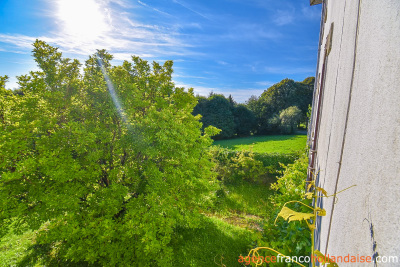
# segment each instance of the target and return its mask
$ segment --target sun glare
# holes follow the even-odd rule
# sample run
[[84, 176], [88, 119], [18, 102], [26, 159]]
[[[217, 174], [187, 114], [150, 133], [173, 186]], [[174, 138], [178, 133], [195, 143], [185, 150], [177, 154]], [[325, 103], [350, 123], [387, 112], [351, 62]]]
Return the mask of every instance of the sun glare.
[[58, 0], [57, 15], [62, 24], [62, 29], [66, 34], [75, 39], [79, 39], [81, 41], [94, 41], [109, 30], [110, 27], [106, 19], [106, 9], [102, 8], [95, 0]]

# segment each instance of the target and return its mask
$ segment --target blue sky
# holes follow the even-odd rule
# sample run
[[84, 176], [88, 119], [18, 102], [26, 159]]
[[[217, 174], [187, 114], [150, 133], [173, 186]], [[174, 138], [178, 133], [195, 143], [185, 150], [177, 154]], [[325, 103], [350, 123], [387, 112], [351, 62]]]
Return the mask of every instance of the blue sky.
[[79, 59], [82, 63], [98, 49], [106, 49], [115, 56], [113, 64], [119, 64], [124, 60], [130, 60], [130, 55], [136, 55], [150, 61], [174, 60], [174, 72], [173, 79], [177, 86], [193, 87], [196, 93], [207, 96], [209, 92], [231, 94], [237, 102], [244, 102], [252, 95], [259, 95], [271, 85], [285, 78], [289, 78], [299, 81], [315, 73], [317, 57], [320, 16], [320, 5], [309, 7], [309, 0], [132, 0], [0, 0], [0, 75], [11, 76], [7, 88], [18, 87], [15, 76], [25, 74], [37, 68], [31, 56], [32, 44], [36, 38], [46, 41], [52, 45], [59, 47], [64, 56]]

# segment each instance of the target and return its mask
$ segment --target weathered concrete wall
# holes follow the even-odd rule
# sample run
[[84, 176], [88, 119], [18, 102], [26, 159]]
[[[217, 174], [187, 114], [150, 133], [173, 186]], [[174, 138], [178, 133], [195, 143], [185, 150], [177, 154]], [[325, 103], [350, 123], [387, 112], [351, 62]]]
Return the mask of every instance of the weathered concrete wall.
[[[378, 266], [400, 266], [400, 85], [400, 0], [329, 0], [325, 1], [328, 18], [321, 29], [321, 37], [318, 74], [325, 77], [324, 83], [319, 85], [314, 95], [313, 120], [310, 132], [315, 131], [318, 94], [322, 94], [322, 105], [320, 111], [320, 128], [317, 141], [316, 170], [320, 170], [318, 183], [330, 193], [341, 190], [355, 184], [356, 186], [338, 195], [338, 200], [335, 205], [332, 198], [324, 198], [321, 204], [327, 211], [327, 216], [323, 217], [319, 225], [318, 246], [321, 252], [337, 256], [356, 255], [371, 256], [375, 255], [386, 256], [398, 256], [399, 263], [379, 263]], [[325, 42], [333, 22], [332, 48], [329, 55], [325, 58]], [[374, 266], [374, 263], [361, 263], [343, 264], [339, 266]], [[325, 60], [325, 74], [321, 71]]]

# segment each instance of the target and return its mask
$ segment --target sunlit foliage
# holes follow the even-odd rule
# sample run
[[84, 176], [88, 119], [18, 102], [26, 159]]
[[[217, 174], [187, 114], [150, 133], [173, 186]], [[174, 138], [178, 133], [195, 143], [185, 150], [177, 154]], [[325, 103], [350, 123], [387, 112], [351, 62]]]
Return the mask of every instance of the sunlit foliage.
[[[7, 77], [1, 77], [0, 128], [0, 218], [2, 230], [7, 224], [10, 217], [20, 224], [37, 231], [35, 253], [24, 261], [30, 264], [39, 259], [45, 260], [49, 266], [65, 266], [78, 263], [98, 264], [104, 266], [173, 266], [173, 249], [169, 246], [175, 235], [175, 228], [196, 228], [201, 223], [196, 211], [204, 193], [212, 192], [214, 181], [208, 147], [212, 141], [210, 136], [219, 132], [214, 127], [206, 128], [203, 133], [200, 119], [191, 114], [197, 101], [191, 90], [175, 87], [171, 79], [173, 62], [168, 60], [162, 65], [155, 62], [151, 63], [134, 56], [131, 62], [125, 61], [119, 66], [111, 66], [112, 55], [101, 49], [85, 62], [83, 72], [79, 61], [64, 58], [58, 49], [40, 41], [35, 41], [32, 55], [41, 70], [17, 77], [21, 94], [14, 94], [3, 88]], [[99, 64], [104, 66], [122, 107], [116, 107]]]

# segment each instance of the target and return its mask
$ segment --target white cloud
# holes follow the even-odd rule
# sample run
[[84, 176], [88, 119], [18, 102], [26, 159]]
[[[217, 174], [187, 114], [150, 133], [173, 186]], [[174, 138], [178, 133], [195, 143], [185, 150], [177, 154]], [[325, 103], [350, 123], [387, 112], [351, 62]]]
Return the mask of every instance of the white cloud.
[[255, 84], [256, 84], [263, 87], [269, 87], [273, 85], [274, 83], [275, 85], [275, 82], [267, 81], [258, 81], [260, 82], [255, 82]]
[[303, 15], [306, 19], [315, 20], [320, 20], [321, 16], [321, 7], [317, 5], [318, 6], [309, 6], [304, 5], [301, 10]]
[[225, 39], [258, 41], [264, 39], [270, 39], [275, 40], [281, 38], [282, 34], [279, 32], [270, 28], [263, 27], [262, 25], [255, 23], [246, 23], [240, 22], [235, 25], [232, 25], [229, 29], [228, 33], [224, 35], [221, 35], [221, 39]]
[[138, 3], [141, 4], [141, 5], [146, 7], [152, 9], [152, 10], [164, 15], [171, 17], [175, 17], [174, 16], [166, 12], [162, 11], [147, 4], [139, 0]]
[[[29, 49], [29, 51], [32, 47], [32, 44], [35, 40], [37, 38], [28, 36], [17, 34], [10, 35], [8, 34], [0, 34], [0, 41], [1, 43], [12, 44], [14, 49], [18, 49], [25, 50]], [[5, 49], [5, 50], [9, 51], [6, 49]]]
[[198, 15], [208, 20], [213, 20], [210, 17], [196, 10], [195, 10], [191, 7], [182, 1], [173, 0], [173, 2], [181, 6]]
[[187, 78], [202, 79], [208, 79], [208, 77], [200, 76], [186, 75], [182, 74], [178, 74], [174, 73], [173, 76], [173, 77], [180, 78]]
[[210, 87], [200, 86], [183, 83], [176, 81], [175, 80], [175, 85], [178, 87], [183, 87], [187, 89], [192, 88], [193, 88], [195, 95], [207, 96], [212, 92], [216, 94], [223, 94], [227, 98], [230, 94], [236, 102], [240, 103], [244, 103], [253, 95], [259, 96], [263, 93], [265, 89], [254, 88], [242, 89], [244, 88], [234, 89], [235, 88], [223, 89], [214, 87]]
[[229, 64], [229, 63], [226, 62], [221, 60], [217, 60], [219, 61], [215, 61], [220, 65], [221, 65], [225, 66]]
[[276, 25], [281, 26], [285, 25], [290, 24], [294, 21], [295, 16], [294, 15], [294, 9], [293, 9], [287, 8], [289, 9], [282, 10], [278, 10], [276, 11], [276, 15], [274, 16], [273, 21]]
[[0, 43], [8, 44], [8, 47], [1, 46], [2, 49], [24, 52], [32, 51], [32, 44], [36, 39], [40, 39], [60, 48], [61, 51], [79, 56], [81, 55], [86, 56], [93, 53], [98, 49], [105, 49], [112, 53], [117, 60], [129, 60], [131, 55], [135, 55], [143, 57], [152, 57], [182, 55], [191, 55], [189, 48], [193, 46], [184, 43], [179, 33], [174, 28], [151, 25], [136, 22], [133, 18], [134, 14], [124, 12], [124, 8], [130, 7], [128, 2], [120, 0], [59, 0], [55, 3], [48, 0], [49, 6], [55, 12], [47, 12], [52, 18], [58, 27], [57, 31], [51, 32], [43, 36], [30, 36], [18, 34], [0, 34]]
[[264, 72], [274, 74], [299, 74], [314, 73], [316, 69], [312, 68], [302, 67], [265, 67], [264, 70]]

